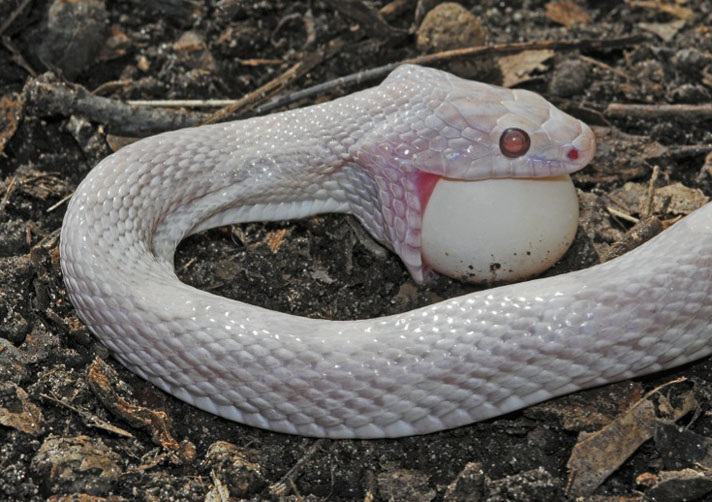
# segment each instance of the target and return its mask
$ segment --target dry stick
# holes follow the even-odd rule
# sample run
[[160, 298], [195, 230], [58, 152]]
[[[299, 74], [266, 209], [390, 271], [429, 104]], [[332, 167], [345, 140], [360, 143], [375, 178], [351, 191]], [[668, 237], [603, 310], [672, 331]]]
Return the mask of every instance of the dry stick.
[[669, 146], [669, 155], [674, 159], [692, 157], [699, 155], [704, 155], [709, 154], [712, 150], [712, 145], [687, 145]]
[[93, 95], [81, 86], [68, 84], [53, 78], [48, 74], [30, 81], [25, 88], [25, 94], [38, 113], [63, 115], [80, 114], [93, 121], [104, 124], [112, 134], [141, 137], [165, 131], [207, 123], [218, 122], [237, 112], [245, 112], [310, 70], [326, 58], [330, 57], [337, 53], [343, 45], [342, 40], [330, 44], [326, 50], [314, 53], [288, 70], [279, 77], [264, 85], [228, 106], [207, 117], [199, 114], [132, 106], [116, 100]]
[[255, 109], [259, 113], [263, 113], [313, 95], [320, 94], [338, 87], [349, 85], [359, 85], [368, 81], [383, 77], [402, 64], [413, 64], [426, 65], [458, 59], [484, 57], [488, 56], [513, 54], [531, 50], [556, 50], [560, 51], [581, 49], [586, 50], [613, 48], [634, 45], [647, 39], [641, 35], [602, 40], [598, 39], [589, 39], [577, 41], [540, 41], [480, 46], [453, 50], [419, 56], [335, 79], [331, 81], [316, 85], [272, 101]]
[[654, 198], [656, 189], [655, 185], [659, 176], [660, 168], [657, 164], [653, 166], [653, 171], [650, 178], [646, 198], [646, 203], [643, 214], [641, 216], [643, 219], [648, 218], [653, 214], [654, 204]]
[[288, 471], [280, 480], [269, 487], [269, 492], [274, 495], [279, 496], [285, 495], [287, 492], [286, 484], [293, 480], [301, 471], [306, 463], [313, 458], [316, 453], [325, 445], [325, 439], [317, 439], [307, 451]]
[[12, 56], [11, 58], [14, 63], [25, 70], [27, 73], [33, 77], [37, 77], [37, 73], [34, 69], [25, 58], [20, 51], [15, 46], [12, 42], [10, 36], [2, 36], [1, 38], [3, 46], [10, 52]]
[[202, 124], [207, 124], [220, 122], [233, 115], [243, 113], [256, 106], [260, 101], [264, 101], [272, 95], [309, 71], [324, 60], [334, 55], [343, 47], [344, 43], [342, 40], [333, 40], [329, 45], [325, 51], [321, 51], [315, 52], [293, 66], [281, 75], [264, 85], [246, 95], [229, 106], [221, 109], [211, 115], [206, 119], [202, 121]]
[[381, 39], [387, 39], [397, 35], [404, 35], [405, 32], [390, 26], [384, 19], [379, 11], [361, 0], [325, 0], [328, 5], [339, 12], [346, 17], [356, 21], [365, 32], [374, 38]]
[[29, 4], [33, 0], [24, 0], [10, 15], [6, 20], [0, 27], [0, 35], [4, 34], [7, 29], [15, 20], [19, 15]]
[[4, 208], [14, 188], [15, 183], [18, 175], [14, 175], [7, 187], [5, 193], [3, 197], [0, 201], [0, 210], [1, 212]]
[[419, 64], [425, 65], [437, 62], [468, 57], [482, 57], [496, 54], [501, 55], [517, 53], [530, 50], [569, 50], [580, 49], [587, 50], [612, 48], [633, 45], [645, 41], [647, 37], [640, 35], [608, 39], [588, 39], [577, 41], [541, 41], [504, 44], [499, 44], [446, 51], [417, 57], [405, 60], [401, 63]]
[[613, 67], [603, 62], [587, 56], [583, 55], [578, 55], [579, 59], [593, 65], [598, 66], [603, 69], [621, 77], [627, 81], [631, 80], [630, 76], [624, 72]]
[[611, 103], [606, 107], [605, 116], [616, 118], [628, 118], [628, 117], [651, 120], [670, 119], [682, 119], [689, 120], [693, 119], [702, 120], [707, 120], [712, 119], [712, 104], [691, 105], [685, 104], [679, 104], [667, 105], [663, 104], [653, 105]]
[[406, 7], [409, 5], [410, 0], [392, 0], [391, 2], [380, 8], [378, 12], [382, 16], [393, 16], [397, 14]]
[[653, 211], [655, 190], [655, 184], [659, 175], [660, 167], [655, 165], [648, 185], [645, 206], [641, 212], [641, 219], [637, 220], [623, 213], [618, 213], [612, 208], [608, 208], [609, 212], [613, 215], [635, 223], [624, 235], [623, 237], [611, 245], [601, 256], [601, 262], [605, 262], [622, 255], [646, 242], [659, 233], [663, 231], [664, 227], [659, 218], [653, 215]]
[[78, 114], [106, 126], [107, 130], [113, 134], [141, 137], [165, 131], [196, 125], [203, 116], [190, 113], [131, 106], [117, 100], [95, 96], [82, 87], [61, 82], [50, 74], [45, 74], [37, 78], [31, 79], [23, 91], [27, 104], [35, 110], [38, 115], [45, 116], [55, 114], [66, 116]]
[[[165, 131], [196, 125], [201, 122], [205, 115], [174, 110], [170, 111], [131, 106], [117, 100], [94, 96], [81, 86], [66, 84], [47, 74], [29, 81], [24, 93], [31, 105], [43, 116], [54, 114], [65, 115], [80, 114], [95, 122], [103, 124], [111, 134], [141, 137]], [[275, 108], [341, 85], [354, 85], [384, 76], [398, 66], [405, 63], [427, 64], [461, 58], [490, 56], [496, 54], [508, 54], [537, 49], [573, 50], [578, 49], [599, 49], [619, 47], [638, 43], [645, 39], [642, 35], [605, 40], [560, 41], [544, 41], [486, 46], [455, 50], [417, 57], [341, 78], [303, 90], [256, 108], [257, 113], [264, 113]], [[335, 55], [344, 43], [340, 41], [330, 44], [326, 51], [317, 53], [292, 67], [281, 76], [247, 95], [229, 107], [209, 117], [205, 123], [218, 121], [238, 111], [243, 113], [296, 79], [327, 58]]]
[[611, 206], [606, 206], [607, 211], [613, 216], [635, 224], [639, 222], [640, 220], [630, 215]]
[[159, 107], [170, 108], [220, 108], [233, 105], [238, 101], [234, 99], [207, 99], [203, 100], [197, 99], [190, 99], [162, 100], [127, 100], [126, 103], [132, 106]]

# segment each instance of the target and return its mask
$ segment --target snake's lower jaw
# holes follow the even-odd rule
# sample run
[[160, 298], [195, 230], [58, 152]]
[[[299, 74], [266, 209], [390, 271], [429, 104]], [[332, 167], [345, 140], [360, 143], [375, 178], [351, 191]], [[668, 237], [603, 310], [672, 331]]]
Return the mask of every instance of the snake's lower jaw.
[[552, 266], [569, 248], [576, 233], [578, 217], [578, 200], [571, 180], [568, 175], [549, 178], [527, 179], [505, 179], [474, 181], [459, 181], [439, 179], [424, 209], [422, 231], [422, 254], [426, 267], [453, 278], [475, 283], [509, 282], [528, 279]]

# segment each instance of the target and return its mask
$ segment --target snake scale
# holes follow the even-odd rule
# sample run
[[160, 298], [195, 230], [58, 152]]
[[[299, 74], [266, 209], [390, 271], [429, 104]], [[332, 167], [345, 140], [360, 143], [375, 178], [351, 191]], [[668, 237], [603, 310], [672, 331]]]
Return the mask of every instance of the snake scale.
[[103, 160], [78, 186], [66, 213], [61, 234], [61, 264], [69, 297], [83, 322], [127, 368], [178, 398], [214, 414], [249, 425], [286, 433], [335, 438], [374, 438], [424, 434], [493, 417], [562, 394], [672, 367], [709, 354], [712, 312], [712, 208], [704, 207], [624, 257], [588, 269], [474, 293], [389, 317], [350, 321], [332, 321], [295, 317], [209, 294], [180, 283], [173, 270], [173, 257], [177, 244], [187, 235], [228, 223], [298, 218], [325, 212], [352, 213], [376, 239], [397, 253], [416, 281], [425, 281], [432, 272], [419, 253], [421, 217], [433, 176], [460, 179], [552, 176], [576, 171], [590, 162], [596, 146], [590, 129], [533, 93], [467, 81], [438, 70], [404, 64], [377, 86], [322, 104], [267, 116], [164, 133], [133, 143]]

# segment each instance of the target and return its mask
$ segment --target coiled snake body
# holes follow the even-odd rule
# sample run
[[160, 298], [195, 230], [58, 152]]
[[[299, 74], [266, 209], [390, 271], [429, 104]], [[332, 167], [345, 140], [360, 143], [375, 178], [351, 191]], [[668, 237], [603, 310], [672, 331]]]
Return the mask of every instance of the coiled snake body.
[[585, 270], [471, 294], [405, 313], [377, 319], [338, 322], [295, 317], [208, 294], [177, 281], [171, 260], [181, 238], [214, 226], [238, 222], [295, 218], [325, 212], [352, 212], [375, 237], [399, 254], [416, 280], [425, 280], [430, 272], [420, 255], [420, 217], [427, 198], [427, 176], [470, 179], [559, 175], [584, 167], [594, 154], [592, 131], [535, 94], [466, 81], [437, 70], [403, 65], [379, 86], [324, 104], [281, 114], [166, 133], [134, 143], [102, 161], [78, 187], [66, 213], [61, 235], [61, 263], [68, 293], [81, 319], [126, 367], [169, 393], [204, 410], [246, 424], [281, 432], [336, 438], [394, 437], [432, 432], [492, 417], [571, 391], [661, 370], [710, 353], [712, 209], [703, 208], [623, 258]]

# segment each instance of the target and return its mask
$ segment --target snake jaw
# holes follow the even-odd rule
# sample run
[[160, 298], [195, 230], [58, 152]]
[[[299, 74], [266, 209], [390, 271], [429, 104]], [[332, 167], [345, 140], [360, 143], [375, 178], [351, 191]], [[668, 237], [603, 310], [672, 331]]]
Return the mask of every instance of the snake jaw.
[[[384, 111], [377, 125], [348, 147], [348, 158], [370, 174], [377, 189], [377, 206], [382, 215], [383, 226], [379, 229], [378, 238], [399, 255], [416, 282], [425, 282], [432, 273], [422, 257], [422, 217], [430, 195], [438, 179], [443, 178], [466, 181], [493, 178], [528, 178], [553, 177], [568, 174], [585, 166], [593, 155], [595, 141], [591, 130], [580, 121], [560, 111], [542, 97], [528, 91], [507, 89], [462, 79], [429, 69], [414, 67], [401, 67], [382, 83], [384, 98], [398, 100], [404, 95], [417, 96], [421, 99], [407, 100], [401, 107]], [[514, 157], [503, 152], [500, 140], [505, 131], [518, 130], [527, 141], [522, 154]], [[441, 77], [437, 83], [433, 81], [434, 74]]]

